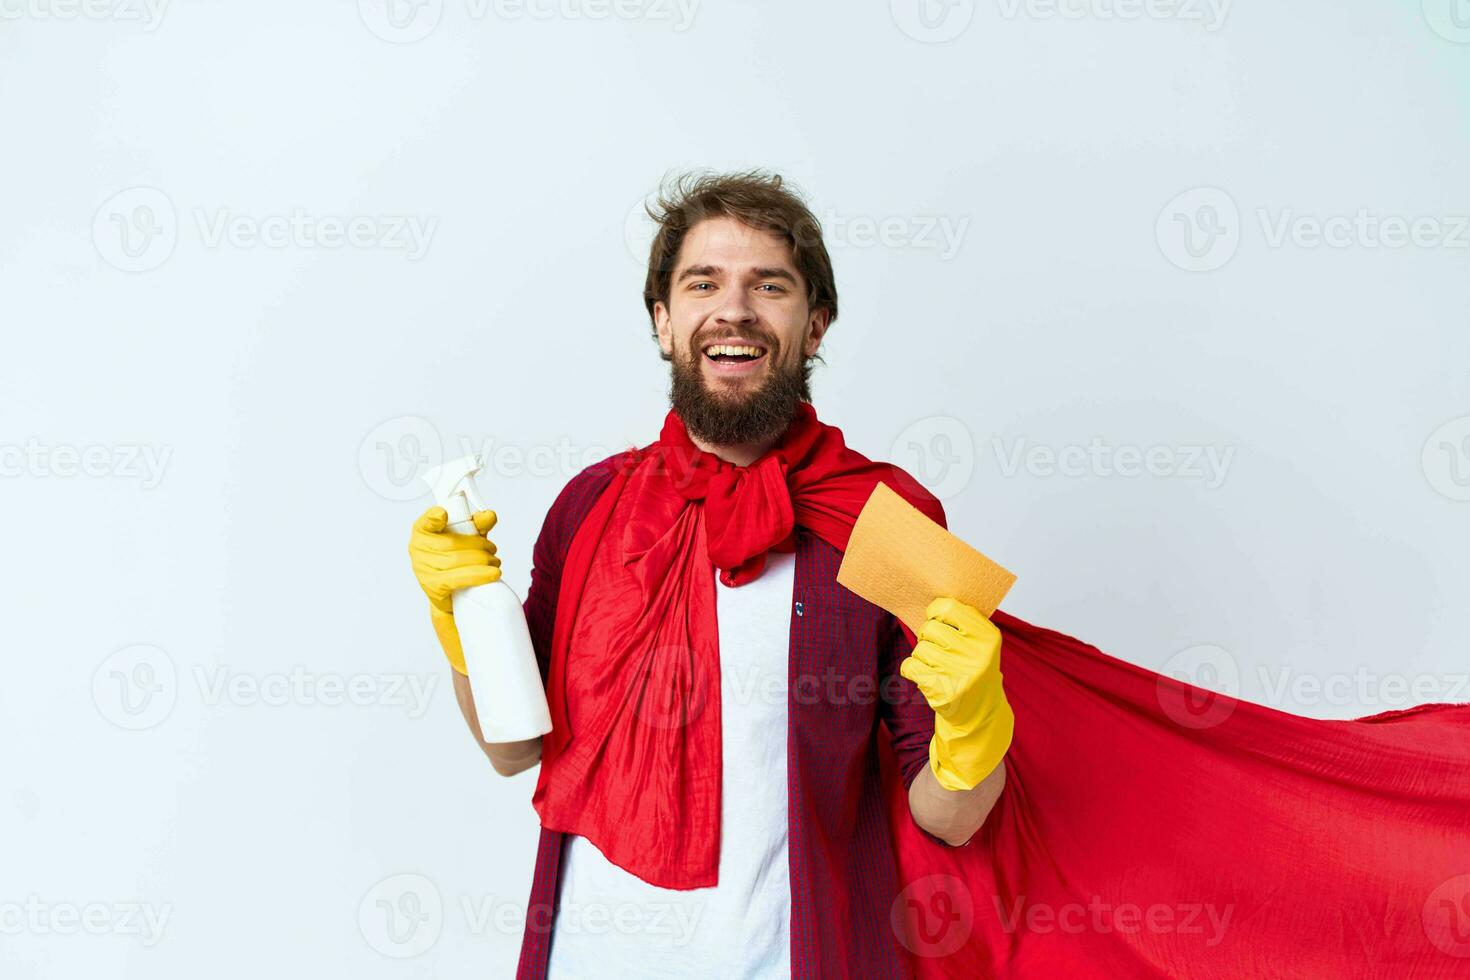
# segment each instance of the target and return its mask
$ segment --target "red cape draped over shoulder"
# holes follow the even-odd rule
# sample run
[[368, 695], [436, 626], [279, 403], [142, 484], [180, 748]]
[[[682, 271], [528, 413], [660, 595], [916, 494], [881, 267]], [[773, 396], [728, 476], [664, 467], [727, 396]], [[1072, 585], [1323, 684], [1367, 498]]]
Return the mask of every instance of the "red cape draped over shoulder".
[[1313, 720], [1216, 694], [1108, 656], [1086, 643], [997, 611], [1007, 695], [1017, 718], [1004, 792], [976, 838], [959, 850], [936, 846], [914, 830], [888, 753], [883, 766], [904, 891], [905, 939], [922, 977], [1071, 978], [1470, 978], [1470, 705], [1429, 705], [1352, 720]]
[[[1006, 692], [1017, 718], [1005, 789], [981, 831], [962, 849], [935, 844], [915, 826], [887, 738], [878, 743], [901, 886], [891, 922], [919, 977], [1070, 978], [1470, 978], [1470, 705], [1427, 705], [1344, 722], [1308, 719], [1216, 694], [1108, 656], [1086, 643], [997, 611]], [[553, 720], [533, 800], [546, 828], [588, 835], [612, 861], [652, 883], [681, 889], [713, 884], [718, 857], [718, 658], [712, 568], [730, 585], [759, 576], [767, 551], [790, 549], [793, 526], [805, 526], [841, 550], [872, 485], [881, 479], [942, 524], [939, 504], [900, 469], [865, 460], [806, 405], [779, 445], [749, 467], [734, 467], [694, 448], [673, 412], [658, 443], [630, 453], [573, 538], [563, 571], [547, 685]], [[568, 671], [569, 659], [590, 649], [600, 672]]]

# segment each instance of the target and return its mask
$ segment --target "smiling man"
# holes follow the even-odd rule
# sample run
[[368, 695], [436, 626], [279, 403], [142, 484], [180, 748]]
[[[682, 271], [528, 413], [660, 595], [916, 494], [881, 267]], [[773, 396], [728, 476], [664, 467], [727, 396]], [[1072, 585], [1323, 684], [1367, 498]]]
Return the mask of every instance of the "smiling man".
[[[814, 215], [775, 175], [691, 175], [674, 183], [651, 212], [659, 227], [651, 249], [644, 299], [662, 356], [671, 363], [670, 408], [657, 441], [590, 467], [572, 479], [552, 506], [535, 547], [526, 611], [555, 725], [543, 739], [482, 747], [501, 775], [542, 764], [533, 799], [543, 826], [519, 970], [522, 978], [857, 976], [903, 976], [909, 971], [889, 916], [899, 891], [878, 754], [891, 748], [906, 796], [907, 817], [934, 843], [960, 848], [976, 833], [1001, 793], [1014, 720], [1000, 683], [1000, 632], [978, 611], [951, 598], [937, 597], [917, 638], [888, 614], [837, 585], [836, 571], [857, 513], [878, 482], [888, 484], [938, 521], [939, 503], [902, 470], [860, 456], [815, 415], [809, 388], [810, 369], [838, 312], [833, 270]], [[445, 512], [433, 507], [416, 522], [410, 548], [470, 731], [479, 731], [448, 598], [455, 589], [498, 579], [499, 558], [487, 538], [445, 532]], [[495, 525], [489, 511], [475, 516], [483, 532]]]

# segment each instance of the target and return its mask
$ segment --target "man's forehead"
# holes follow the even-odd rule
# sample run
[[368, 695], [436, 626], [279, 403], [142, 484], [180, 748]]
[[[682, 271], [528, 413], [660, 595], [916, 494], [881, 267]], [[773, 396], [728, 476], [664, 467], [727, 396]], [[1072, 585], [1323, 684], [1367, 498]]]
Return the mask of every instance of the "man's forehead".
[[721, 273], [730, 272], [737, 273], [772, 267], [795, 271], [791, 246], [783, 237], [772, 231], [756, 228], [729, 217], [705, 220], [689, 230], [682, 244], [678, 265], [679, 274], [698, 265]]

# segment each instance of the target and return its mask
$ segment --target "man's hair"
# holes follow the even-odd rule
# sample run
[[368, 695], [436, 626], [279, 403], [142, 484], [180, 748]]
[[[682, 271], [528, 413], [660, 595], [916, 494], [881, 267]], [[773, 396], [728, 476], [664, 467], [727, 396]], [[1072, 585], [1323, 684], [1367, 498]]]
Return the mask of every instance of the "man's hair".
[[830, 323], [835, 321], [838, 311], [837, 294], [831, 261], [823, 240], [820, 224], [797, 191], [784, 185], [780, 175], [758, 170], [732, 173], [688, 172], [664, 181], [654, 202], [645, 204], [645, 210], [658, 227], [651, 246], [644, 295], [645, 304], [656, 336], [655, 303], [669, 304], [675, 263], [687, 232], [703, 220], [728, 216], [752, 227], [782, 235], [791, 246], [793, 262], [806, 282], [810, 310], [827, 309]]

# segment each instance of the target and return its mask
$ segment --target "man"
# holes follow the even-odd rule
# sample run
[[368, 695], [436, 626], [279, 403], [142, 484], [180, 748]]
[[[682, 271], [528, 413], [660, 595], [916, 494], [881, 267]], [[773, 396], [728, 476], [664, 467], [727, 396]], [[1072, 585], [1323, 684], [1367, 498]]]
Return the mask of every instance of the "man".
[[[521, 977], [900, 976], [909, 972], [889, 917], [897, 892], [892, 845], [879, 776], [880, 747], [892, 745], [913, 823], [932, 841], [962, 848], [980, 828], [1002, 791], [1014, 719], [1001, 687], [999, 631], [976, 610], [951, 598], [936, 599], [917, 638], [908, 637], [894, 618], [836, 585], [835, 575], [851, 524], [871, 489], [882, 480], [941, 521], [939, 504], [901, 470], [861, 458], [815, 417], [809, 389], [811, 366], [838, 312], [833, 270], [814, 215], [775, 175], [746, 173], [684, 177], [660, 201], [644, 296], [656, 339], [671, 368], [671, 409], [658, 443], [591, 466], [569, 483], [550, 511], [537, 543], [526, 611], [552, 708], [555, 729], [543, 739], [481, 747], [502, 776], [543, 763], [534, 799], [543, 827], [519, 973]], [[486, 538], [445, 532], [445, 512], [432, 507], [415, 524], [410, 551], [470, 729], [479, 731], [448, 598], [454, 590], [498, 579], [500, 559]], [[476, 527], [488, 533], [496, 517], [476, 514]]]

